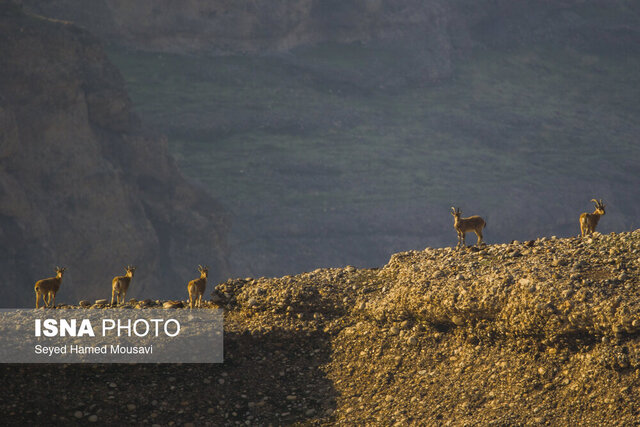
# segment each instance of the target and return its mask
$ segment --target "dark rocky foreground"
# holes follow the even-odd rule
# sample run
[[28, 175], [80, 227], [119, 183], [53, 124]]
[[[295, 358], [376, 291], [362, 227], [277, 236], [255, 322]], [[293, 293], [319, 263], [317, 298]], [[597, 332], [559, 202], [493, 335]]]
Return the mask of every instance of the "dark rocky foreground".
[[[0, 392], [0, 408], [8, 424], [83, 424], [90, 422], [117, 424], [176, 425], [362, 424], [397, 425], [417, 424], [438, 425], [634, 425], [640, 416], [640, 291], [637, 286], [640, 270], [640, 230], [624, 233], [565, 239], [548, 238], [458, 251], [448, 248], [398, 253], [382, 269], [325, 269], [283, 278], [235, 279], [217, 285], [213, 300], [205, 305], [225, 308], [225, 363], [216, 365], [2, 365], [3, 386]], [[145, 306], [160, 305], [150, 300]]]

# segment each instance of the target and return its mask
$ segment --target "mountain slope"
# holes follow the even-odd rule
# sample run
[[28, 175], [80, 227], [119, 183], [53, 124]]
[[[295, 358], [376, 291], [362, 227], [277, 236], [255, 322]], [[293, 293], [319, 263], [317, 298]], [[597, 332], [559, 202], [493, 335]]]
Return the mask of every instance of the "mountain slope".
[[603, 198], [609, 206], [603, 232], [637, 228], [640, 216], [638, 127], [640, 9], [626, 0], [429, 1], [338, 1], [266, 2], [188, 1], [176, 6], [167, 3], [100, 0], [81, 8], [76, 0], [24, 0], [24, 6], [44, 15], [73, 20], [109, 42], [108, 55], [123, 73], [136, 110], [144, 122], [167, 135], [169, 147], [184, 174], [202, 183], [234, 216], [229, 240], [232, 275], [276, 276], [320, 266], [378, 266], [396, 251], [449, 244], [456, 239], [448, 212], [452, 203], [462, 208], [463, 214], [480, 214], [488, 220], [487, 238], [490, 243], [527, 239], [543, 234], [566, 236], [578, 234], [577, 215], [591, 208], [590, 198]]

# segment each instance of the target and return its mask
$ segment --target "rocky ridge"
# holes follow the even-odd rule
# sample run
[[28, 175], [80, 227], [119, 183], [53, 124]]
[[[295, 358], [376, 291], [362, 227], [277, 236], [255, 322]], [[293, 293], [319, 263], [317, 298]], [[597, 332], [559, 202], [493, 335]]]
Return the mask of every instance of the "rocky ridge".
[[[1, 392], [4, 412], [25, 421], [36, 416], [60, 424], [93, 416], [105, 422], [140, 422], [175, 425], [258, 425], [303, 423], [318, 424], [438, 425], [549, 424], [582, 425], [634, 423], [640, 413], [640, 402], [636, 392], [640, 386], [640, 230], [585, 238], [549, 238], [457, 250], [451, 247], [398, 253], [381, 269], [332, 268], [279, 278], [231, 279], [217, 285], [207, 306], [225, 309], [225, 363], [218, 365], [96, 366], [57, 366], [3, 367], [6, 387]], [[16, 397], [40, 384], [36, 394], [54, 390], [79, 377], [78, 389], [65, 389], [62, 405], [28, 408]], [[156, 306], [181, 307], [186, 302], [132, 301], [130, 307]], [[101, 392], [118, 398], [118, 402], [101, 397]]]

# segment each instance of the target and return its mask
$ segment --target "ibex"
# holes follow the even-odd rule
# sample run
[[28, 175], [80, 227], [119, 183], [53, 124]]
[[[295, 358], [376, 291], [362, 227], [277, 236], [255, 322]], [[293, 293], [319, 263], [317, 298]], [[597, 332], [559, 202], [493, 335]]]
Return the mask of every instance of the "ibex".
[[198, 270], [200, 273], [200, 278], [192, 280], [188, 283], [189, 304], [190, 310], [195, 304], [198, 308], [202, 306], [201, 305], [201, 301], [205, 291], [208, 273], [208, 268], [203, 266], [199, 265]]
[[594, 232], [601, 216], [605, 214], [605, 206], [601, 200], [591, 199], [595, 204], [595, 209], [593, 213], [582, 213], [579, 218], [580, 227], [581, 231], [581, 236], [583, 237]]
[[451, 207], [451, 213], [454, 218], [454, 227], [458, 235], [458, 243], [457, 247], [464, 246], [465, 244], [465, 233], [469, 231], [474, 231], [478, 238], [477, 245], [479, 246], [482, 242], [483, 237], [482, 230], [485, 227], [486, 223], [480, 216], [473, 216], [466, 218], [460, 218], [461, 212], [459, 208]]
[[36, 296], [36, 308], [39, 308], [39, 300], [41, 296], [46, 307], [55, 307], [55, 297], [61, 285], [63, 275], [65, 268], [56, 267], [56, 276], [54, 277], [43, 279], [36, 282], [34, 287]]
[[116, 300], [117, 305], [125, 302], [126, 294], [136, 268], [131, 266], [126, 266], [126, 274], [123, 276], [117, 276], [113, 278], [112, 283], [112, 293], [111, 306], [115, 305], [114, 304], [114, 297]]

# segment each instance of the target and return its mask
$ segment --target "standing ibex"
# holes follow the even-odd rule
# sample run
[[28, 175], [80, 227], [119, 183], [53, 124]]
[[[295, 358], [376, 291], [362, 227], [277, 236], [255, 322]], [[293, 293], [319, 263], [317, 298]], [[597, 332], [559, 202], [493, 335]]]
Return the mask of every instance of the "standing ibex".
[[581, 231], [581, 236], [583, 237], [594, 232], [601, 216], [605, 214], [605, 206], [601, 200], [591, 199], [595, 204], [595, 209], [593, 213], [582, 213], [579, 218], [580, 227]]
[[195, 303], [197, 307], [201, 307], [201, 301], [205, 291], [208, 273], [208, 268], [203, 266], [199, 265], [198, 270], [200, 273], [200, 278], [192, 280], [188, 283], [189, 305], [190, 309], [192, 309]]
[[112, 283], [112, 293], [111, 306], [115, 305], [114, 304], [114, 298], [116, 298], [117, 305], [125, 302], [126, 294], [136, 268], [131, 266], [126, 266], [126, 274], [123, 276], [117, 276], [113, 278]]
[[43, 279], [36, 282], [34, 287], [36, 295], [36, 308], [39, 308], [39, 300], [41, 296], [46, 307], [55, 307], [55, 297], [61, 285], [63, 275], [65, 268], [56, 267], [56, 276], [54, 277]]
[[474, 231], [478, 238], [477, 245], [479, 246], [482, 242], [483, 237], [482, 230], [485, 227], [486, 223], [480, 216], [473, 216], [466, 218], [460, 218], [461, 212], [459, 208], [451, 207], [451, 213], [454, 218], [454, 227], [458, 235], [458, 243], [457, 247], [464, 246], [465, 244], [465, 233], [469, 231]]

